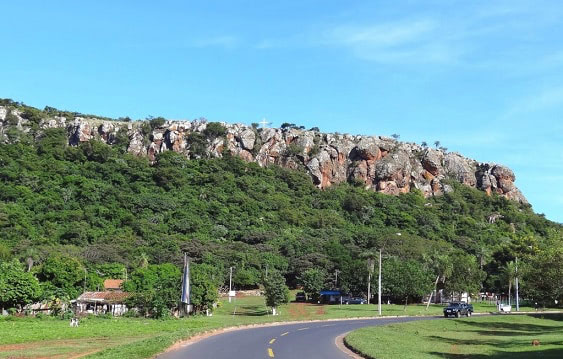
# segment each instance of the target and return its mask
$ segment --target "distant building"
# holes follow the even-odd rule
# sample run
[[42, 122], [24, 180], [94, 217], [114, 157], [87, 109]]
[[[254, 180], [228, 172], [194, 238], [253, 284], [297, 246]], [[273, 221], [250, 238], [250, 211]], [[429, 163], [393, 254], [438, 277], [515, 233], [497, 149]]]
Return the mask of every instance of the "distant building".
[[75, 313], [80, 314], [92, 314], [96, 315], [109, 313], [115, 316], [120, 316], [127, 312], [128, 308], [125, 303], [126, 299], [132, 294], [122, 291], [123, 280], [115, 279], [106, 279], [104, 282], [104, 291], [92, 292], [86, 292], [80, 295], [77, 299], [72, 302]]
[[104, 282], [104, 287], [105, 291], [122, 291], [122, 285], [124, 281], [119, 279], [106, 279]]

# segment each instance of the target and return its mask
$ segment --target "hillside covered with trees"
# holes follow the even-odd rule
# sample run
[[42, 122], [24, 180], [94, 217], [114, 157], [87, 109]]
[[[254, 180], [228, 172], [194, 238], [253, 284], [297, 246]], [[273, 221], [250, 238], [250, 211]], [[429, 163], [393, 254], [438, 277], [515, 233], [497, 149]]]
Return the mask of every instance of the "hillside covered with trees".
[[[325, 288], [339, 287], [356, 294], [365, 293], [368, 273], [366, 259], [375, 257], [380, 247], [386, 255], [384, 273], [410, 273], [413, 285], [404, 290], [400, 278], [383, 283], [386, 292], [398, 300], [418, 299], [436, 284], [452, 291], [507, 291], [509, 284], [506, 268], [517, 256], [522, 268], [521, 289], [529, 298], [548, 303], [562, 295], [561, 279], [563, 234], [562, 226], [534, 213], [532, 207], [450, 181], [453, 191], [440, 196], [426, 198], [418, 191], [392, 196], [364, 189], [362, 185], [342, 183], [320, 191], [304, 172], [246, 162], [227, 153], [221, 158], [190, 159], [172, 151], [160, 152], [152, 164], [147, 157], [131, 155], [125, 148], [93, 140], [70, 147], [64, 129], [54, 128], [32, 134], [18, 133], [12, 144], [0, 144], [0, 264], [23, 278], [30, 275], [37, 279], [39, 287], [33, 284], [28, 296], [35, 299], [75, 298], [84, 288], [93, 290], [99, 287], [104, 278], [131, 278], [131, 290], [141, 274], [166, 277], [167, 289], [179, 286], [183, 252], [187, 252], [194, 262], [195, 290], [209, 296], [213, 289], [228, 284], [228, 267], [234, 266], [235, 288], [254, 288], [261, 284], [266, 272], [276, 271], [282, 274], [290, 287], [303, 283], [308, 275], [317, 276]], [[9, 279], [0, 275], [0, 294], [9, 291]], [[1, 306], [10, 307], [18, 303], [5, 301]], [[468, 279], [462, 283], [455, 282], [459, 277]], [[22, 267], [16, 270], [14, 257]], [[174, 306], [174, 300], [160, 306]], [[334, 275], [338, 269], [338, 284]]]

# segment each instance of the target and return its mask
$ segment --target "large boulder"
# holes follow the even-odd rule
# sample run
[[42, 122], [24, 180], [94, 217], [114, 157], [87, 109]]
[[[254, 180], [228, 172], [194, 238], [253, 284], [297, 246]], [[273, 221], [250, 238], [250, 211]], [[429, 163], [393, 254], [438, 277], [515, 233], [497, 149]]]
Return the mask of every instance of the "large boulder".
[[246, 150], [250, 151], [254, 148], [254, 144], [256, 139], [256, 135], [254, 131], [251, 129], [245, 129], [240, 132], [237, 136], [238, 141], [242, 144], [242, 147]]

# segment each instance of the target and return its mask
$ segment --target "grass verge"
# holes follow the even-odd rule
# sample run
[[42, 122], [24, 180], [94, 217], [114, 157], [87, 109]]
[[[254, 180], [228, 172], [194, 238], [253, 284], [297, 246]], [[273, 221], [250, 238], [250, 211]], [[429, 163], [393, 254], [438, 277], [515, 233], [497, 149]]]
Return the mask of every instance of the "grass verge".
[[[377, 316], [377, 306], [372, 304], [368, 305], [318, 305], [306, 303], [290, 303], [279, 308], [281, 314], [275, 317], [270, 315], [262, 297], [236, 298], [231, 304], [224, 298], [212, 317], [198, 316], [181, 319], [157, 320], [137, 318], [101, 318], [91, 317], [81, 320], [80, 328], [70, 328], [68, 322], [49, 317], [41, 319], [33, 318], [0, 317], [0, 358], [42, 357], [47, 358], [75, 358], [85, 356], [99, 358], [150, 358], [178, 341], [206, 331], [227, 327], [285, 321], [310, 320], [319, 320]], [[386, 316], [409, 315], [438, 315], [442, 313], [442, 306], [432, 305], [428, 310], [422, 305], [410, 305], [405, 308], [401, 305], [384, 305], [382, 314]], [[475, 310], [484, 312], [493, 311], [495, 306], [479, 305], [475, 304]]]
[[[528, 315], [498, 315], [482, 317], [421, 321], [389, 325], [381, 327], [370, 327], [357, 330], [349, 334], [345, 339], [347, 345], [367, 358], [387, 359], [427, 358], [512, 359], [535, 358], [563, 358], [563, 342], [561, 338], [563, 331], [563, 314], [544, 315], [538, 314]], [[536, 340], [540, 343], [536, 346], [532, 343]]]

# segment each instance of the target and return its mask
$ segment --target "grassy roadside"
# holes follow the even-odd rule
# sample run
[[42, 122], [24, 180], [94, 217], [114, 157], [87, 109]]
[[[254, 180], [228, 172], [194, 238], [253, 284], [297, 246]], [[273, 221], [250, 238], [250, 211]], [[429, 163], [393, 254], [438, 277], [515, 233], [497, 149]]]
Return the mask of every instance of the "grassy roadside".
[[[335, 319], [339, 318], [372, 317], [377, 316], [377, 305], [319, 305], [300, 303], [291, 303], [280, 308], [281, 314], [274, 317], [269, 314], [262, 297], [245, 297], [236, 299], [231, 303], [224, 299], [212, 317], [197, 316], [184, 319], [156, 320], [136, 318], [84, 318], [79, 328], [70, 328], [68, 322], [52, 318], [26, 318], [0, 317], [0, 358], [45, 357], [70, 358], [87, 355], [98, 358], [148, 358], [162, 351], [177, 341], [205, 331], [226, 327], [283, 321]], [[383, 316], [412, 315], [438, 315], [442, 313], [442, 306], [432, 305], [427, 312], [424, 305], [409, 305], [406, 309], [401, 305], [383, 305]], [[484, 312], [493, 311], [495, 306], [479, 305], [475, 304], [475, 310]]]
[[[359, 329], [346, 336], [346, 343], [367, 358], [387, 359], [430, 358], [514, 359], [538, 357], [545, 358], [563, 358], [563, 343], [560, 336], [563, 331], [563, 314], [532, 314], [528, 315], [501, 315], [455, 319], [403, 323], [384, 326]], [[531, 345], [534, 340], [539, 340], [540, 346]]]

